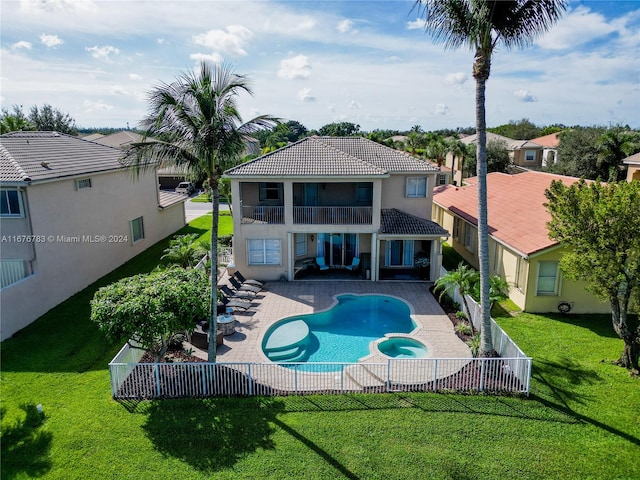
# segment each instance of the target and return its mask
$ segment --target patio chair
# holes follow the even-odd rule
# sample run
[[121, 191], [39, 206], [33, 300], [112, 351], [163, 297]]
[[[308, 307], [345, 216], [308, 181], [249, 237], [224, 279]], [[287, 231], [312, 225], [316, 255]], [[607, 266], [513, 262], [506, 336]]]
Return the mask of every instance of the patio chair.
[[320, 256], [318, 257], [316, 257], [316, 264], [317, 264], [320, 271], [330, 270], [328, 269], [330, 268], [326, 265], [324, 257]]
[[255, 297], [256, 294], [254, 292], [244, 291], [234, 291], [230, 289], [227, 285], [223, 285], [218, 288], [229, 298], [236, 298], [249, 300]]
[[234, 273], [235, 278], [242, 284], [247, 284], [261, 287], [265, 284], [264, 283], [254, 279], [246, 279], [239, 270]]
[[252, 302], [237, 298], [229, 298], [223, 295], [221, 299], [221, 303], [227, 307], [234, 309], [246, 310], [252, 307]]
[[261, 291], [261, 287], [254, 286], [254, 285], [241, 284], [233, 277], [229, 277], [229, 281], [236, 291], [245, 291], [252, 292], [256, 294]]
[[360, 262], [360, 258], [356, 257], [354, 257], [351, 265], [347, 265], [346, 268], [347, 269], [353, 272], [357, 271], [359, 268]]

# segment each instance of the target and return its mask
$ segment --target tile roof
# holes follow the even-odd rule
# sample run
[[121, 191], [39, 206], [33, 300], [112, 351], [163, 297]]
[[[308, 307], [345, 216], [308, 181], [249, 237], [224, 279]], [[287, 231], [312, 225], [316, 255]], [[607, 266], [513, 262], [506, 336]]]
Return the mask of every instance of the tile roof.
[[100, 144], [112, 147], [121, 148], [127, 147], [132, 143], [141, 142], [143, 138], [140, 134], [134, 132], [128, 131], [123, 130], [123, 131], [113, 133], [108, 135], [93, 139], [91, 140]]
[[550, 134], [532, 139], [531, 138], [531, 142], [539, 144], [545, 147], [555, 148], [560, 144], [559, 136], [560, 132]]
[[[513, 175], [493, 172], [487, 175], [488, 218], [489, 234], [499, 241], [524, 254], [529, 255], [558, 244], [549, 238], [546, 224], [550, 220], [550, 216], [543, 204], [547, 201], [544, 193], [553, 180], [561, 180], [566, 186], [578, 182], [577, 178], [531, 171]], [[470, 184], [460, 187], [451, 185], [439, 187], [434, 190], [434, 202], [477, 226], [477, 177], [464, 180]]]
[[637, 153], [625, 158], [623, 161], [624, 164], [629, 165], [633, 164], [634, 165], [640, 165], [640, 152]]
[[272, 176], [276, 177], [297, 176], [386, 176], [390, 173], [411, 172], [423, 172], [434, 173], [439, 170], [436, 166], [405, 153], [379, 144], [361, 137], [313, 137], [306, 138], [224, 172], [230, 176]]
[[105, 146], [68, 135], [55, 132], [12, 132], [0, 136], [0, 180], [5, 182], [29, 181], [34, 182], [53, 179], [121, 169], [126, 167], [120, 162], [121, 150]]
[[[526, 148], [542, 148], [542, 145], [529, 140], [517, 140], [490, 132], [487, 132], [487, 142], [492, 141], [500, 141], [506, 143], [509, 150], [516, 150]], [[476, 144], [477, 134], [474, 134], [461, 138], [461, 142], [468, 144]]]
[[159, 207], [163, 209], [179, 203], [184, 202], [189, 199], [188, 195], [173, 192], [169, 191], [159, 190]]
[[395, 235], [425, 235], [448, 236], [449, 232], [433, 221], [411, 215], [396, 209], [381, 209], [381, 221], [380, 234]]

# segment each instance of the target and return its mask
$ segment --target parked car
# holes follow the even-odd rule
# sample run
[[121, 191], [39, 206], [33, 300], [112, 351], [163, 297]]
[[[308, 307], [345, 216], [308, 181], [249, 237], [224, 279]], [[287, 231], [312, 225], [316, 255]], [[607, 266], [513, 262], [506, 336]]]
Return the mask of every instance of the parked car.
[[195, 187], [193, 183], [189, 182], [182, 182], [175, 188], [175, 192], [189, 195], [195, 191]]

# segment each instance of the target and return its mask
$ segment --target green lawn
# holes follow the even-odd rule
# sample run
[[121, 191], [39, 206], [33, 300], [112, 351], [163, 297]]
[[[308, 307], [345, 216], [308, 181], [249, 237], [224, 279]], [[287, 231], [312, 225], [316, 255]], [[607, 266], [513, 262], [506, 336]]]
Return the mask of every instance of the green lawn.
[[[41, 319], [0, 345], [2, 359], [0, 411], [2, 415], [1, 462], [2, 478], [89, 479], [339, 479], [403, 479], [627, 479], [640, 478], [640, 381], [609, 362], [619, 356], [623, 343], [615, 337], [606, 316], [563, 317], [522, 314], [514, 318], [506, 316], [496, 319], [524, 351], [535, 358], [531, 398], [491, 397], [480, 395], [407, 394], [323, 396], [275, 398], [203, 399], [120, 403], [111, 399], [107, 364], [120, 346], [106, 344], [89, 319], [89, 302], [96, 288], [125, 276], [152, 270], [167, 244], [165, 240], [45, 315]], [[181, 233], [206, 233], [206, 218], [195, 221]], [[43, 404], [45, 416], [42, 421], [34, 406]]]

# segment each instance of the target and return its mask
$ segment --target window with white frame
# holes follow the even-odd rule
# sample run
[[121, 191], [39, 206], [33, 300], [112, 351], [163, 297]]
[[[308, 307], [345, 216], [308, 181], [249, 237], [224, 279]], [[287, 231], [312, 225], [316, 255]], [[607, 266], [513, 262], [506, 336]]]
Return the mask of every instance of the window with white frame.
[[447, 175], [445, 174], [438, 174], [438, 185], [446, 185], [447, 183]]
[[406, 183], [406, 197], [411, 198], [425, 198], [427, 190], [427, 177], [408, 177]]
[[248, 259], [248, 265], [281, 265], [281, 243], [279, 239], [247, 239]]
[[295, 255], [298, 256], [307, 255], [307, 237], [306, 233], [295, 233]]
[[130, 225], [132, 242], [135, 243], [143, 239], [144, 239], [144, 231], [143, 218], [142, 216], [135, 219], [131, 220]]
[[88, 178], [84, 179], [76, 180], [76, 189], [79, 190], [83, 189], [90, 188], [92, 187], [91, 178]]
[[545, 295], [557, 295], [558, 291], [558, 261], [542, 261], [538, 263], [538, 270], [536, 294], [540, 296]]
[[0, 192], [0, 203], [1, 207], [0, 212], [0, 216], [5, 217], [24, 217], [21, 192], [16, 189], [2, 189]]
[[525, 150], [525, 161], [528, 162], [534, 162], [536, 158], [536, 151], [534, 150]]
[[455, 217], [454, 219], [453, 234], [454, 239], [458, 242], [460, 242], [461, 238], [461, 227], [462, 221], [459, 217]]
[[477, 229], [473, 226], [465, 222], [464, 227], [464, 233], [463, 244], [467, 250], [471, 252], [471, 253], [475, 253], [475, 248], [477, 233]]

